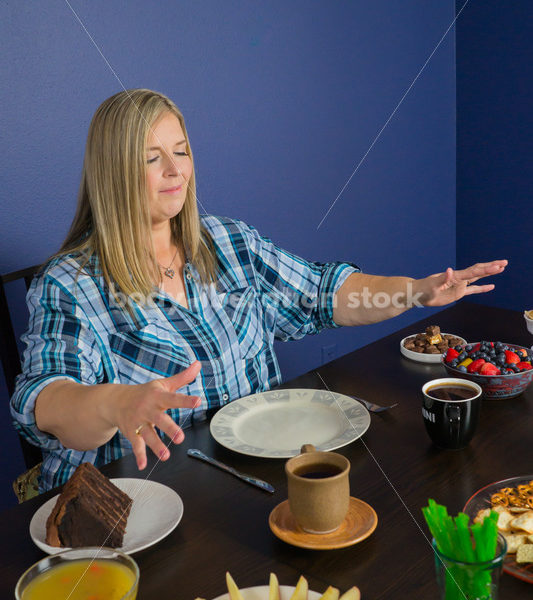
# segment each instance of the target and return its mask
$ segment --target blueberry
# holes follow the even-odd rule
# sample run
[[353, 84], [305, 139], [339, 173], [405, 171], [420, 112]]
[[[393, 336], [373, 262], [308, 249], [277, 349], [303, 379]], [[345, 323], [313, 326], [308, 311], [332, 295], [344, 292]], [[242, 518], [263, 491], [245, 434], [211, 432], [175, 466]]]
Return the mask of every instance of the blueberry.
[[497, 341], [494, 346], [495, 349], [497, 350], [501, 350], [503, 345], [502, 342], [498, 341]]
[[459, 344], [460, 345], [456, 345], [454, 349], [458, 352], [461, 353], [463, 350], [463, 346]]
[[454, 359], [448, 363], [449, 365], [450, 366], [456, 368], [454, 367], [458, 367], [457, 366], [460, 361], [456, 358]]
[[465, 350], [468, 352], [472, 351], [473, 348], [472, 344], [468, 344], [465, 346]]
[[463, 365], [461, 365], [457, 367], [459, 371], [463, 373], [467, 373], [467, 367]]
[[514, 363], [512, 366], [511, 364], [511, 369], [516, 373], [520, 372], [520, 370]]
[[468, 356], [466, 352], [463, 352], [459, 355], [458, 360], [460, 362], [461, 362], [467, 358]]

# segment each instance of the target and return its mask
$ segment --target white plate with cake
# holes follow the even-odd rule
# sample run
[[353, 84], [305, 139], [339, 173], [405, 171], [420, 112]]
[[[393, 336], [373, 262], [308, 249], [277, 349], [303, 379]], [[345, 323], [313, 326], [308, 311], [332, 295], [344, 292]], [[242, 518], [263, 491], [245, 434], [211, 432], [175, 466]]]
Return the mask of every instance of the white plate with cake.
[[[35, 544], [46, 553], [53, 554], [60, 552], [71, 546], [65, 540], [75, 540], [71, 545], [79, 546], [102, 545], [113, 545], [129, 555], [153, 545], [171, 533], [181, 520], [183, 513], [183, 503], [179, 495], [169, 487], [153, 481], [134, 478], [105, 479], [131, 498], [131, 509], [123, 509], [118, 497], [116, 505], [108, 498], [100, 503], [97, 512], [92, 509], [96, 501], [94, 497], [85, 498], [76, 485], [75, 493], [71, 481], [75, 479], [74, 474], [64, 488], [62, 494], [51, 498], [36, 511], [30, 523], [30, 535]], [[101, 524], [103, 539], [96, 540], [90, 537]], [[110, 544], [110, 535], [115, 535], [117, 529], [121, 530], [118, 544]], [[110, 533], [105, 533], [106, 519], [111, 526]], [[68, 537], [65, 533], [67, 529], [75, 537]], [[50, 545], [47, 541], [55, 543]]]

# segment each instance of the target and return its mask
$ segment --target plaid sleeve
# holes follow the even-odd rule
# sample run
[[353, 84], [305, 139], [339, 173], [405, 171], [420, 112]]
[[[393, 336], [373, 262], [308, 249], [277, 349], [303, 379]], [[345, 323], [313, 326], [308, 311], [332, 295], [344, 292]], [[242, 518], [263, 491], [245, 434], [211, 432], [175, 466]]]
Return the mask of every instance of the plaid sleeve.
[[53, 436], [38, 429], [34, 412], [36, 398], [45, 386], [53, 381], [69, 379], [82, 383], [93, 384], [98, 383], [101, 372], [101, 359], [93, 330], [75, 297], [71, 292], [52, 277], [46, 274], [35, 279], [28, 293], [27, 300], [30, 315], [28, 331], [21, 337], [25, 347], [23, 355], [22, 373], [17, 378], [15, 391], [11, 400], [11, 412], [15, 428], [30, 442], [46, 450], [51, 450], [61, 447], [60, 442]]
[[351, 273], [361, 271], [355, 264], [334, 262], [322, 263], [307, 261], [278, 247], [270, 240], [260, 236], [255, 228], [241, 224], [244, 228], [250, 250], [252, 254], [256, 279], [260, 289], [263, 303], [275, 309], [276, 317], [275, 338], [281, 340], [299, 339], [308, 334], [315, 334], [326, 328], [340, 327], [333, 320], [334, 297], [337, 291]]

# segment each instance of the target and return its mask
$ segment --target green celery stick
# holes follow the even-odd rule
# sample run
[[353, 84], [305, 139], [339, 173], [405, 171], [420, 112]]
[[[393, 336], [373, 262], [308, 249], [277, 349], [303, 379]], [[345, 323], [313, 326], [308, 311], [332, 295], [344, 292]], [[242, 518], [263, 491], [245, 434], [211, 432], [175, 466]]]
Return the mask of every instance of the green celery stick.
[[455, 519], [455, 523], [457, 528], [457, 532], [458, 546], [456, 554], [459, 559], [464, 562], [475, 562], [476, 558], [472, 543], [470, 531], [468, 524], [469, 524], [469, 517], [463, 513], [459, 513]]
[[498, 532], [497, 523], [499, 516], [495, 511], [491, 511], [491, 513], [484, 519], [482, 527], [484, 540], [484, 545], [481, 552], [481, 560], [486, 561], [491, 560], [495, 557]]
[[483, 549], [485, 546], [485, 538], [484, 531], [482, 523], [474, 523], [471, 527], [471, 531], [475, 541], [475, 553], [477, 562], [482, 562], [484, 554], [483, 553]]
[[[454, 520], [448, 513], [446, 507], [438, 504], [434, 500], [428, 499], [428, 506], [421, 509], [427, 524], [435, 540], [438, 550], [446, 556], [462, 562], [483, 562], [494, 558], [498, 532], [497, 527], [498, 514], [493, 512], [482, 523], [469, 525], [469, 516], [460, 512]], [[446, 592], [445, 600], [491, 600], [490, 584], [491, 580], [490, 572], [474, 567], [470, 568], [453, 565], [448, 565], [445, 575]]]
[[434, 499], [428, 499], [428, 506], [423, 508], [422, 510], [430, 531], [434, 538], [439, 551], [448, 556], [453, 550], [454, 545], [453, 536], [453, 522], [448, 514], [445, 506], [437, 504]]

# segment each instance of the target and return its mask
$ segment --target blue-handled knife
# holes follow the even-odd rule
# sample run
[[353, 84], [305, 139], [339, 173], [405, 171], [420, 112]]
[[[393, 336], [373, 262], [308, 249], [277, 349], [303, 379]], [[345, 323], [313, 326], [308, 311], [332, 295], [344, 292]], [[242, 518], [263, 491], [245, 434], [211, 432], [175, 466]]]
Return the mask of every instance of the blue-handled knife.
[[275, 490], [273, 486], [266, 482], [251, 476], [244, 474], [229, 466], [217, 460], [206, 455], [198, 449], [188, 449], [187, 454], [192, 457], [202, 460], [227, 472], [239, 478], [268, 492], [273, 493]]

